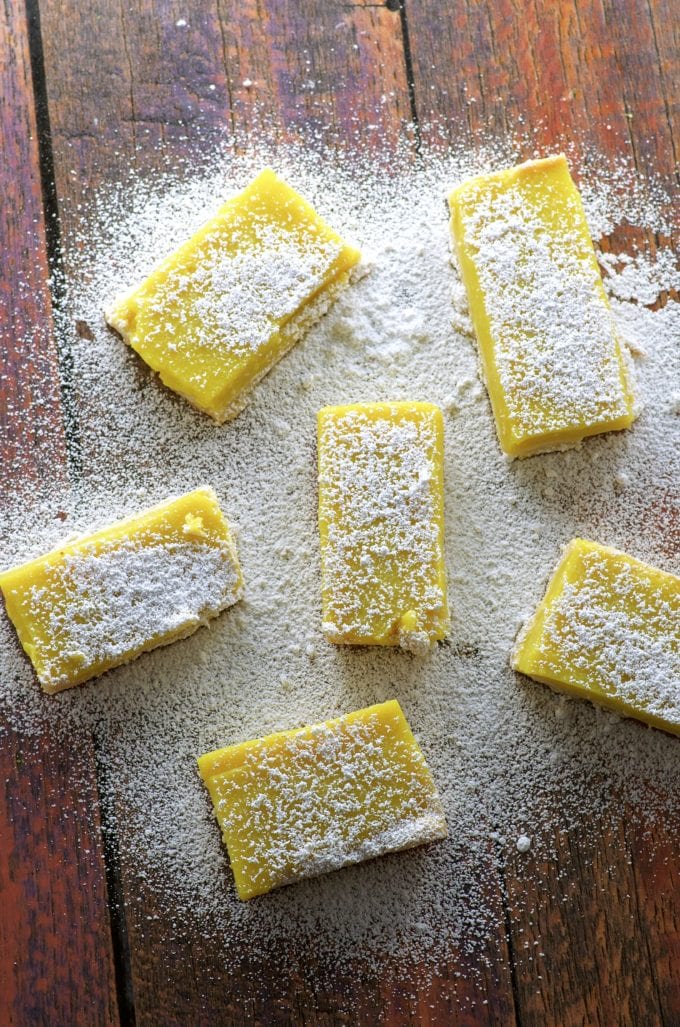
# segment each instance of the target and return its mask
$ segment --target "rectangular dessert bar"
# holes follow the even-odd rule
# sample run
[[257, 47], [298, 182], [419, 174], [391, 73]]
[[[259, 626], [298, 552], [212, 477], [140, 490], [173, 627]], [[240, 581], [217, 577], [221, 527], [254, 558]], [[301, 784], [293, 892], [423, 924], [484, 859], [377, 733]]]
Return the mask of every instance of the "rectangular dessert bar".
[[245, 405], [245, 395], [326, 310], [361, 256], [320, 218], [309, 204], [270, 169], [265, 169], [238, 195], [225, 203], [211, 220], [154, 269], [144, 281], [116, 299], [105, 312], [106, 320], [161, 378], [163, 382], [220, 423], [236, 415]]
[[46, 555], [0, 574], [0, 584], [9, 616], [46, 692], [52, 693], [82, 683], [147, 651], [188, 635], [241, 597], [243, 582], [233, 539], [212, 488], [200, 488], [93, 534], [66, 543]]
[[466, 290], [501, 448], [513, 458], [575, 445], [586, 436], [630, 426], [636, 415], [628, 365], [612, 317], [578, 191], [571, 178], [565, 157], [558, 155], [468, 180], [452, 190], [449, 199], [453, 244]]
[[598, 703], [623, 716], [636, 718], [649, 724], [680, 735], [680, 579], [618, 551], [581, 538], [570, 542], [535, 614], [518, 639], [511, 661], [514, 669], [560, 691]]
[[211, 752], [198, 759], [199, 772], [208, 789], [228, 853], [239, 897], [246, 900], [297, 880], [331, 871], [346, 865], [446, 837], [447, 826], [436, 788], [422, 753], [397, 701], [389, 701], [313, 726], [278, 733]]
[[322, 576], [323, 631], [328, 640], [335, 643], [395, 645], [418, 652], [445, 636], [449, 626], [444, 549], [443, 473], [443, 421], [440, 409], [429, 403], [399, 402], [325, 407], [318, 414], [319, 515]]

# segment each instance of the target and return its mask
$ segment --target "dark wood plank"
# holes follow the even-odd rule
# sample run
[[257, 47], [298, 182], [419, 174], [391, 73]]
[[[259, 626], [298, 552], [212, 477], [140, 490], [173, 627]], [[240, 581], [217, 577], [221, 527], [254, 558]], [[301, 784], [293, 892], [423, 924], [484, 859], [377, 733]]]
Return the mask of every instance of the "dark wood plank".
[[[69, 268], [68, 240], [78, 222], [77, 204], [86, 204], [94, 187], [186, 160], [229, 136], [239, 148], [258, 135], [276, 141], [305, 140], [311, 147], [342, 146], [389, 157], [408, 128], [411, 112], [399, 12], [380, 5], [262, 0], [202, 0], [189, 6], [139, 0], [117, 6], [101, 0], [83, 6], [72, 0], [42, 0], [41, 10], [57, 180]], [[124, 833], [121, 837], [120, 885], [126, 904], [136, 1011], [139, 1024], [242, 1024], [444, 1023], [513, 1025], [514, 1015], [499, 882], [495, 890], [498, 930], [476, 962], [453, 952], [437, 980], [410, 991], [366, 978], [359, 958], [354, 972], [335, 975], [335, 985], [329, 993], [315, 981], [310, 954], [305, 972], [285, 978], [275, 971], [276, 952], [270, 966], [248, 967], [225, 978], [221, 953], [202, 939], [173, 932], [143, 877], [144, 868], [131, 863]], [[264, 995], [255, 995], [253, 981], [267, 983]], [[125, 810], [117, 818], [125, 825]]]
[[[25, 1024], [104, 1024], [117, 1022], [115, 982], [93, 748], [89, 737], [73, 737], [66, 747], [52, 730], [27, 739], [15, 730], [5, 715], [0, 726], [0, 779], [3, 793], [0, 818], [0, 1023], [21, 1027]], [[35, 112], [25, 6], [18, 0], [0, 6], [0, 195], [4, 203], [0, 220], [0, 250], [4, 256], [0, 281], [0, 476], [4, 486], [0, 502], [5, 513], [16, 500], [35, 501], [67, 487], [67, 458], [57, 353], [54, 337]]]
[[[382, 6], [223, 0], [186, 5], [138, 1], [118, 7], [102, 2], [83, 5], [43, 0], [42, 8], [58, 181], [66, 233], [75, 223], [76, 203], [85, 202], [94, 186], [167, 165], [231, 134], [239, 146], [258, 132], [277, 139], [310, 138], [312, 146], [333, 143], [380, 149], [396, 141], [410, 114], [399, 13]], [[661, 26], [671, 22], [668, 3], [624, 4], [478, 3], [447, 5], [404, 0], [421, 136], [430, 144], [455, 140], [462, 130], [471, 141], [491, 132], [502, 137], [522, 123], [537, 125], [536, 144], [552, 148], [572, 137], [603, 152], [633, 154], [641, 169], [672, 177], [672, 35]], [[253, 1001], [246, 976], [225, 982], [217, 955], [194, 938], [169, 938], [163, 921], [144, 921], [139, 912], [153, 910], [153, 901], [135, 867], [125, 863], [123, 846], [122, 883], [128, 902], [133, 971], [140, 1023], [213, 1022], [217, 1011], [223, 1023], [374, 1023], [380, 1015], [387, 1023], [512, 1023], [513, 1013], [504, 944], [489, 955], [492, 968], [479, 985], [467, 985], [453, 976], [462, 967], [452, 961], [438, 982], [414, 995], [351, 975], [338, 979], [337, 988], [328, 994], [295, 977], [261, 1001]], [[570, 1015], [596, 1010], [608, 983], [595, 972], [591, 994], [583, 1006], [568, 974], [562, 995], [560, 951], [579, 966], [578, 943], [588, 943], [608, 955], [614, 938], [572, 929], [566, 949], [560, 948], [563, 932], [571, 928], [560, 909], [549, 925], [551, 983], [542, 983], [544, 1007], [533, 1000], [535, 964], [520, 959], [517, 989], [528, 1022], [541, 1022], [554, 997]], [[572, 841], [569, 853], [585, 890], [599, 888], [612, 860], [617, 872], [617, 886], [604, 889], [606, 912], [635, 892], [639, 919], [655, 915], [653, 889], [637, 857], [627, 870], [612, 840], [593, 852]], [[657, 968], [657, 986], [672, 1001], [673, 985], [659, 986], [659, 975], [668, 962], [664, 950], [676, 937], [671, 916], [665, 932], [652, 932], [652, 950], [637, 967]], [[635, 963], [641, 941], [625, 910], [611, 921], [625, 940], [627, 967]], [[645, 988], [626, 1008], [653, 1016], [657, 1007]], [[506, 867], [511, 910], [522, 880], [521, 865]], [[513, 924], [515, 950], [536, 936], [530, 923]], [[672, 874], [655, 865], [656, 879], [664, 874], [667, 895], [673, 895]], [[621, 976], [611, 993], [622, 1000], [626, 977]], [[545, 888], [558, 887], [546, 869]], [[375, 117], [377, 98], [387, 97]]]
[[1, 736], [0, 772], [3, 785], [3, 800], [0, 806], [0, 894], [3, 900], [0, 921], [0, 1023], [19, 1026], [60, 1024], [86, 1027], [119, 1023], [96, 782], [92, 740], [82, 735], [69, 740], [68, 746], [50, 733], [28, 738], [4, 725]]
[[196, 159], [213, 144], [231, 139], [243, 148], [250, 137], [277, 140], [300, 138], [320, 147], [337, 142], [382, 150], [396, 143], [410, 113], [398, 16], [381, 7], [314, 2], [309, 9], [294, 2], [203, 0], [190, 6], [147, 0], [119, 4], [41, 1], [41, 11], [51, 115], [57, 158], [56, 174], [67, 226], [78, 202], [86, 204], [92, 187], [171, 166], [189, 155]]
[[657, 822], [648, 824], [626, 829], [627, 841], [631, 853], [639, 930], [646, 941], [653, 968], [660, 1009], [665, 1012], [664, 1024], [672, 1024], [680, 1007], [680, 976], [677, 971], [680, 964], [680, 903], [678, 899], [678, 883], [680, 879], [680, 858], [677, 841], [677, 833], [670, 824], [661, 831]]
[[10, 481], [21, 491], [23, 482], [32, 491], [63, 481], [66, 462], [57, 355], [54, 340], [39, 163], [24, 6], [22, 2], [4, 5], [0, 13], [0, 189], [3, 205], [0, 221], [0, 251], [4, 257], [0, 282], [0, 472], [3, 482]]
[[254, 131], [270, 137], [273, 129], [278, 138], [300, 138], [313, 147], [337, 144], [373, 152], [378, 158], [393, 151], [411, 120], [411, 111], [399, 17], [381, 4], [372, 5], [312, 2], [304, 4], [291, 0], [263, 3], [258, 0], [219, 0], [220, 23], [224, 33], [228, 91], [232, 106], [232, 123], [238, 139]]
[[[511, 853], [506, 866], [515, 963], [515, 978], [523, 1025], [558, 1023], [567, 1027], [584, 1024], [615, 1024], [619, 1027], [663, 1025], [664, 1011], [669, 1014], [674, 1006], [661, 1007], [654, 970], [646, 948], [647, 936], [638, 917], [636, 876], [622, 821], [612, 828], [603, 821], [568, 833], [540, 833], [535, 841], [556, 851], [557, 858], [539, 862], [530, 854]], [[649, 935], [659, 939], [659, 931], [653, 926]]]
[[[444, 5], [428, 0], [405, 0], [414, 83], [414, 99], [424, 141], [433, 147], [455, 141], [461, 132], [473, 146], [492, 139], [526, 137], [526, 157], [537, 147], [549, 153], [566, 146], [577, 159], [593, 151], [605, 157], [629, 159], [640, 172], [676, 189], [680, 99], [677, 65], [679, 23], [672, 4], [664, 0], [564, 2], [501, 0]], [[540, 864], [518, 853], [508, 860], [506, 875], [519, 1016], [522, 1024], [674, 1024], [680, 1017], [677, 974], [680, 940], [680, 889], [673, 828], [658, 822], [641, 827], [602, 829], [596, 824], [574, 836], [540, 839], [556, 846], [560, 858]], [[676, 221], [676, 236], [661, 240], [644, 231], [623, 227], [602, 245], [616, 252], [638, 245], [648, 250], [680, 240], [680, 224]], [[659, 526], [669, 540], [677, 534], [674, 497], [670, 497], [665, 526]], [[440, 71], [447, 63], [454, 71], [449, 77]]]

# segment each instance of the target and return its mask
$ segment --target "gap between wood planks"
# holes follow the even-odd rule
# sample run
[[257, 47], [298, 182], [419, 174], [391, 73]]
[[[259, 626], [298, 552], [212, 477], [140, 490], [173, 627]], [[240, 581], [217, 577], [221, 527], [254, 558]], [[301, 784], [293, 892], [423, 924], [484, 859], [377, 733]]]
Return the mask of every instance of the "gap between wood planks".
[[[35, 106], [42, 197], [56, 345], [66, 444], [68, 478], [76, 487], [83, 470], [77, 406], [73, 386], [73, 365], [67, 309], [67, 293], [63, 257], [59, 205], [54, 172], [54, 161], [39, 6], [38, 0], [26, 0], [25, 4], [32, 87]], [[133, 1027], [136, 1022], [129, 943], [115, 832], [111, 828], [106, 800], [106, 773], [96, 735], [92, 739], [95, 756], [97, 793], [102, 833], [107, 899], [114, 965], [116, 993], [120, 1023], [126, 1027]]]
[[26, 0], [27, 33], [35, 108], [47, 255], [50, 271], [50, 290], [52, 296], [60, 390], [62, 402], [69, 477], [74, 484], [82, 474], [82, 456], [76, 404], [72, 386], [73, 364], [66, 311], [66, 282], [63, 264], [59, 203], [56, 189], [53, 152], [38, 0]]
[[408, 93], [415, 151], [417, 156], [421, 156], [422, 148], [422, 141], [416, 95], [413, 60], [412, 55], [406, 5], [406, 0], [386, 0], [386, 9], [399, 13], [403, 47], [407, 89]]

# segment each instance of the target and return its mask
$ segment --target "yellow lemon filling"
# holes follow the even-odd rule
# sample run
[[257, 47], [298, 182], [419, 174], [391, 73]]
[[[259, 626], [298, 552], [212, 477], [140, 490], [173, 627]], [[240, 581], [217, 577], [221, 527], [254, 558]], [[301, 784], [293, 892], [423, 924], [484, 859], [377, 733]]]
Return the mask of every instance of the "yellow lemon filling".
[[401, 402], [350, 405], [324, 408], [318, 415], [319, 515], [322, 576], [323, 631], [328, 640], [335, 643], [398, 645], [417, 652], [445, 636], [449, 625], [444, 547], [443, 477], [443, 421], [440, 409], [429, 403]]
[[448, 833], [441, 802], [422, 753], [397, 701], [389, 701], [313, 726], [283, 732], [217, 750], [198, 758], [199, 772], [208, 789], [228, 853], [239, 897], [246, 900], [297, 880], [316, 875], [389, 852], [444, 838]]

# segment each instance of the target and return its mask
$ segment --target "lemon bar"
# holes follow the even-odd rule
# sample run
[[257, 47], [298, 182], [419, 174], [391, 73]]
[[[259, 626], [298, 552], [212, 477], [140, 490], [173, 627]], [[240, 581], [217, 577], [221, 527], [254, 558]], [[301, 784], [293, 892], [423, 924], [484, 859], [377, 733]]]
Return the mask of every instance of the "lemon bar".
[[562, 154], [464, 181], [449, 196], [453, 246], [463, 278], [501, 448], [513, 458], [572, 446], [589, 435], [630, 427], [636, 415], [630, 373], [607, 300], [580, 197]]
[[90, 535], [70, 541], [42, 557], [0, 574], [0, 585], [8, 612], [45, 692], [53, 693], [74, 686], [132, 659], [144, 652], [186, 636], [240, 598], [243, 584], [234, 542], [212, 488], [200, 488]]
[[448, 832], [441, 803], [427, 764], [397, 701], [389, 701], [313, 726], [278, 733], [211, 752], [198, 759], [199, 772], [208, 789], [228, 852], [239, 898], [248, 899], [294, 881], [332, 871], [346, 865], [446, 837]]
[[332, 643], [398, 645], [410, 651], [421, 651], [445, 636], [449, 626], [444, 549], [443, 479], [443, 420], [439, 408], [426, 402], [399, 402], [326, 407], [318, 414], [319, 514], [322, 578], [323, 632]]
[[360, 252], [345, 243], [316, 213], [310, 205], [270, 169], [265, 169], [240, 194], [226, 202], [209, 222], [154, 269], [146, 280], [115, 300], [105, 312], [106, 320], [161, 378], [163, 382], [220, 423], [236, 415], [245, 405], [245, 395], [324, 313], [360, 258]]
[[514, 669], [560, 691], [598, 703], [623, 716], [636, 718], [648, 724], [680, 735], [680, 579], [614, 549], [577, 538], [568, 545], [536, 613], [518, 639], [512, 661]]

